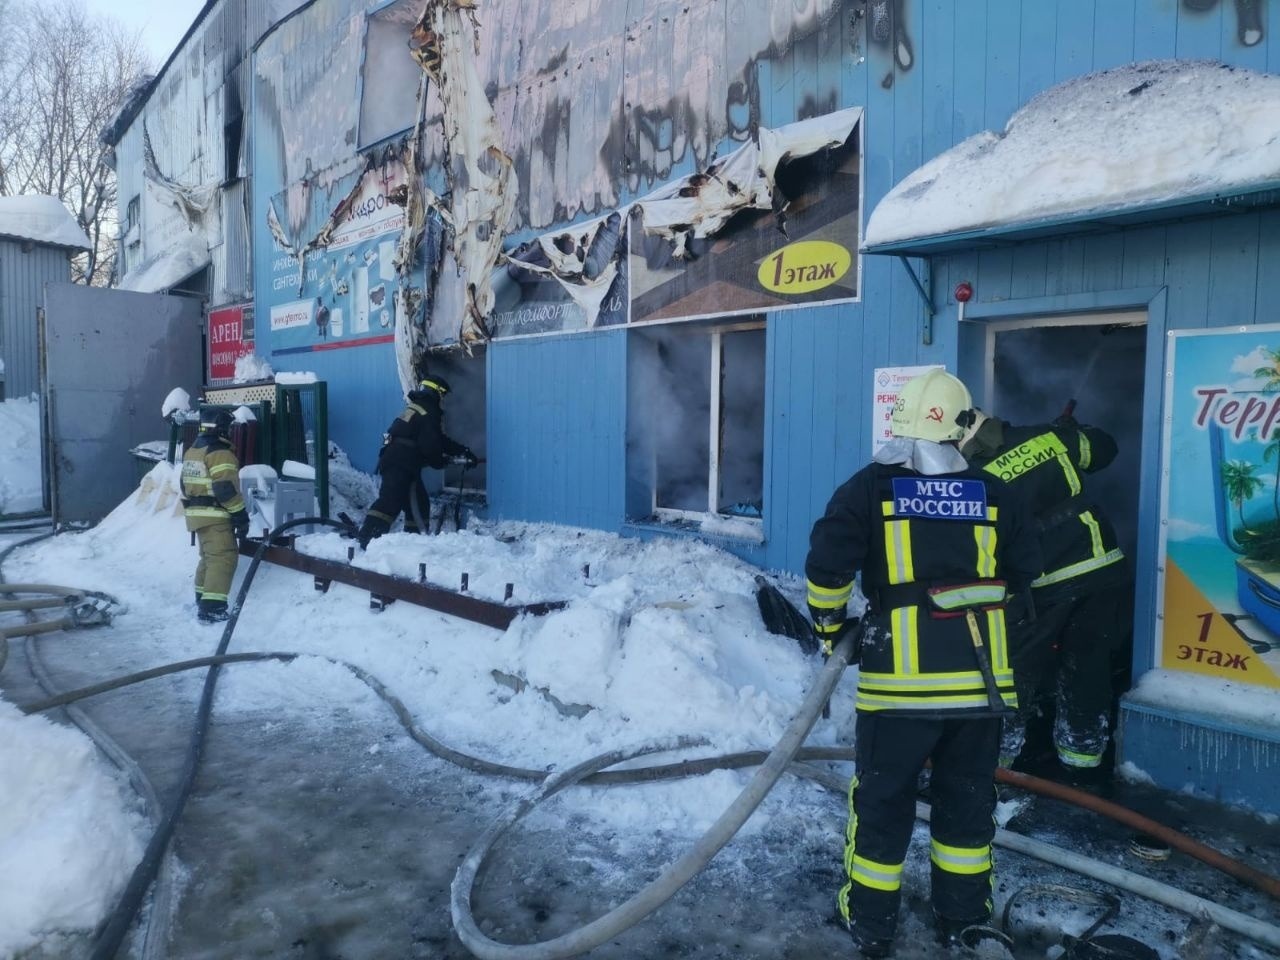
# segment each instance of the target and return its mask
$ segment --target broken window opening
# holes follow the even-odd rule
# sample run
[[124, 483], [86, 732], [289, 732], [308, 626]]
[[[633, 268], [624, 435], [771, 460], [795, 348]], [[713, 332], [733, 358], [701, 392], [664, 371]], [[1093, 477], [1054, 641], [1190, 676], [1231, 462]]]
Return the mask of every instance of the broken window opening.
[[140, 195], [134, 195], [128, 202], [126, 210], [126, 216], [122, 234], [126, 235], [136, 226], [140, 225]]
[[398, 17], [396, 9], [389, 9], [384, 16], [372, 15], [367, 18], [362, 61], [358, 129], [358, 150], [363, 151], [381, 142], [410, 130], [414, 125], [418, 110], [417, 97], [422, 75], [421, 68], [409, 53], [411, 24]]
[[243, 133], [243, 115], [229, 121], [224, 126], [224, 166], [223, 185], [229, 184], [241, 178], [240, 164]]
[[448, 436], [471, 449], [482, 462], [464, 471], [457, 465], [448, 466], [443, 470], [442, 489], [453, 494], [461, 492], [465, 506], [484, 506], [487, 487], [487, 441], [486, 432], [487, 368], [484, 347], [476, 347], [470, 357], [462, 350], [433, 352], [428, 356], [427, 365], [431, 374], [443, 377], [449, 384], [450, 390], [443, 402], [445, 431]]
[[669, 522], [699, 521], [712, 514], [761, 522], [763, 510], [765, 326], [759, 318], [733, 325], [664, 325], [633, 331], [629, 358], [629, 411], [628, 444], [629, 514], [636, 518], [653, 518]]

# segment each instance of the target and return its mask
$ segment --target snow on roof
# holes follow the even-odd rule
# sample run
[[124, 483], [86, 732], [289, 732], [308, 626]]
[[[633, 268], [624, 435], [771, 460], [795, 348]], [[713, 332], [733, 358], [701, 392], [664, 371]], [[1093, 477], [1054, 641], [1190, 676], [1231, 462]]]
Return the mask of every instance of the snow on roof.
[[866, 246], [1096, 211], [1114, 211], [1189, 197], [1202, 197], [1280, 179], [1280, 76], [1231, 67], [1214, 61], [1161, 60], [1138, 63], [1075, 78], [1037, 95], [1012, 116], [1003, 133], [987, 131], [972, 136], [908, 175], [887, 194], [871, 214], [866, 231]]
[[118, 285], [118, 289], [148, 293], [165, 291], [187, 278], [208, 264], [211, 258], [207, 242], [193, 234], [189, 234], [164, 253], [147, 259], [129, 271]]
[[86, 250], [90, 248], [89, 239], [66, 207], [55, 197], [44, 195], [0, 196], [0, 235], [55, 246], [65, 247], [77, 250]]

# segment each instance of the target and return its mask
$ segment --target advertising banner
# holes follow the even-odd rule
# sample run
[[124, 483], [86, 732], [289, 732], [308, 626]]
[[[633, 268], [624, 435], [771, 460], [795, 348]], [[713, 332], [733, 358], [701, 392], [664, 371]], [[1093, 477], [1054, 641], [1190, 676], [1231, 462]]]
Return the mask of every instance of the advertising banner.
[[628, 265], [626, 253], [626, 232], [621, 213], [575, 226], [554, 234], [540, 237], [512, 250], [494, 276], [495, 308], [489, 319], [490, 335], [495, 339], [577, 331], [626, 324], [628, 305]]
[[[272, 355], [347, 347], [394, 340], [398, 277], [394, 261], [406, 217], [407, 173], [401, 161], [390, 161], [365, 171], [356, 190], [338, 207], [324, 245], [307, 252], [304, 264], [277, 243], [268, 283], [272, 293], [271, 321]], [[292, 297], [286, 303], [275, 298]]]
[[[630, 247], [631, 323], [763, 312], [854, 299], [858, 294], [859, 197], [861, 161], [856, 127], [841, 145], [779, 162], [775, 173], [772, 209], [740, 208], [713, 234], [701, 238], [669, 229], [655, 233], [642, 202], [633, 209]], [[712, 181], [688, 183], [671, 202], [683, 202], [691, 216], [709, 216], [706, 208], [733, 198], [736, 181], [724, 170]]]
[[1178, 331], [1170, 336], [1163, 472], [1161, 619], [1158, 658], [1161, 667], [1280, 689], [1280, 324], [1223, 330]]
[[210, 384], [224, 383], [234, 381], [236, 364], [240, 357], [254, 354], [254, 309], [251, 303], [224, 306], [211, 309], [208, 316], [208, 351], [209, 359], [208, 380]]

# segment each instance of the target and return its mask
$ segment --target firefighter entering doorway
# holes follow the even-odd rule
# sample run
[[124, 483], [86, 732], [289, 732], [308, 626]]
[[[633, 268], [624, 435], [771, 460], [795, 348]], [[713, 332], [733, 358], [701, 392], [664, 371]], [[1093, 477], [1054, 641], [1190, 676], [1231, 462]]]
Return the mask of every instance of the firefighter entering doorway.
[[1018, 720], [1006, 726], [1001, 762], [1035, 770], [1063, 767], [1072, 780], [1105, 780], [1111, 764], [1106, 759], [1119, 695], [1128, 688], [1133, 612], [1133, 579], [1142, 423], [1141, 396], [1146, 330], [1142, 315], [1118, 315], [1067, 322], [1066, 318], [995, 326], [988, 331], [990, 383], [985, 393], [987, 420], [980, 416], [967, 435], [963, 451], [970, 462], [1011, 482], [1031, 503], [1045, 558], [1045, 570], [1032, 589], [1033, 606], [1016, 629], [1013, 643], [1020, 701]]

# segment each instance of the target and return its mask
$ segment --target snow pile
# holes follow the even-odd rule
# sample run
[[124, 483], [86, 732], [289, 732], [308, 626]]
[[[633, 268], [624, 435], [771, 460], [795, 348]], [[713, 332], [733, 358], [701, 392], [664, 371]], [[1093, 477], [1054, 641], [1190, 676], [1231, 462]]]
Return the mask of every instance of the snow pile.
[[187, 391], [180, 387], [175, 387], [166, 397], [162, 405], [162, 417], [168, 418], [172, 414], [185, 414], [191, 411], [190, 397]]
[[43, 195], [0, 196], [0, 236], [4, 236], [46, 244], [84, 250], [91, 249], [89, 239], [66, 207], [55, 197]]
[[[544, 617], [524, 617], [502, 632], [400, 602], [379, 613], [370, 612], [367, 593], [338, 584], [318, 594], [309, 576], [273, 566], [262, 567], [242, 612], [231, 650], [290, 650], [317, 655], [285, 664], [257, 664], [224, 671], [214, 712], [273, 712], [285, 705], [313, 716], [323, 729], [336, 709], [386, 717], [388, 708], [345, 670], [316, 656], [354, 662], [383, 681], [433, 734], [452, 746], [483, 757], [535, 768], [573, 763], [615, 747], [679, 735], [702, 736], [710, 743], [696, 755], [773, 746], [821, 668], [820, 658], [804, 656], [795, 642], [766, 632], [754, 597], [756, 569], [706, 544], [682, 540], [645, 542], [574, 528], [504, 523], [440, 536], [389, 533], [355, 556], [356, 565], [417, 580], [421, 564], [428, 582], [456, 590], [465, 572], [472, 596], [501, 601], [510, 582], [515, 603], [563, 599], [568, 607]], [[177, 468], [159, 463], [136, 494], [89, 532], [61, 537], [9, 559], [5, 572], [14, 579], [57, 578], [111, 592], [139, 612], [164, 610], [153, 629], [156, 659], [192, 657], [191, 577], [197, 561], [176, 500]], [[615, 827], [662, 823], [679, 833], [699, 833], [737, 795], [751, 771], [738, 771], [624, 791], [582, 790], [563, 803]], [[837, 692], [831, 716], [809, 738], [818, 745], [852, 740], [854, 671], [850, 671]], [[354, 541], [326, 532], [298, 538], [301, 550], [345, 563]], [[759, 829], [774, 804], [814, 788], [789, 782], [750, 824]], [[802, 596], [798, 581], [787, 581], [793, 599]], [[217, 644], [217, 631], [206, 631], [209, 650]]]
[[1179, 670], [1153, 669], [1142, 675], [1136, 686], [1127, 696], [1130, 701], [1156, 707], [1164, 707], [1181, 711], [1188, 710], [1252, 726], [1262, 726], [1280, 729], [1280, 697], [1275, 689], [1248, 684], [1242, 684]]
[[314, 372], [298, 371], [283, 371], [275, 374], [275, 380], [277, 384], [288, 385], [308, 384], [317, 382], [318, 378]]
[[316, 472], [314, 467], [306, 463], [292, 460], [285, 460], [282, 464], [281, 472], [284, 477], [293, 479], [308, 480], [314, 480], [316, 476]]
[[330, 441], [329, 454], [330, 515], [336, 517], [339, 512], [362, 513], [376, 500], [379, 492], [378, 479], [353, 467], [345, 451]]
[[207, 241], [193, 233], [187, 233], [163, 253], [145, 260], [132, 269], [123, 277], [118, 286], [122, 290], [147, 293], [164, 292], [190, 277], [210, 263], [210, 253]]
[[1231, 67], [1216, 62], [1165, 60], [1133, 64], [1072, 79], [1036, 96], [1013, 115], [1002, 134], [986, 130], [960, 143], [907, 176], [884, 197], [870, 216], [866, 233], [867, 246], [1067, 215], [1120, 210], [1179, 198], [1211, 195], [1280, 179], [1280, 76]]
[[234, 379], [236, 383], [251, 383], [271, 380], [274, 375], [273, 371], [268, 361], [253, 354], [247, 354], [236, 359]]
[[0, 815], [0, 956], [8, 957], [37, 944], [52, 932], [90, 929], [102, 920], [142, 854], [147, 827], [144, 818], [131, 809], [128, 793], [99, 758], [93, 744], [79, 732], [35, 716], [24, 716], [8, 702], [0, 701]]
[[16, 398], [0, 403], [0, 515], [38, 512], [43, 509], [41, 453], [40, 406], [34, 395], [29, 398]]

